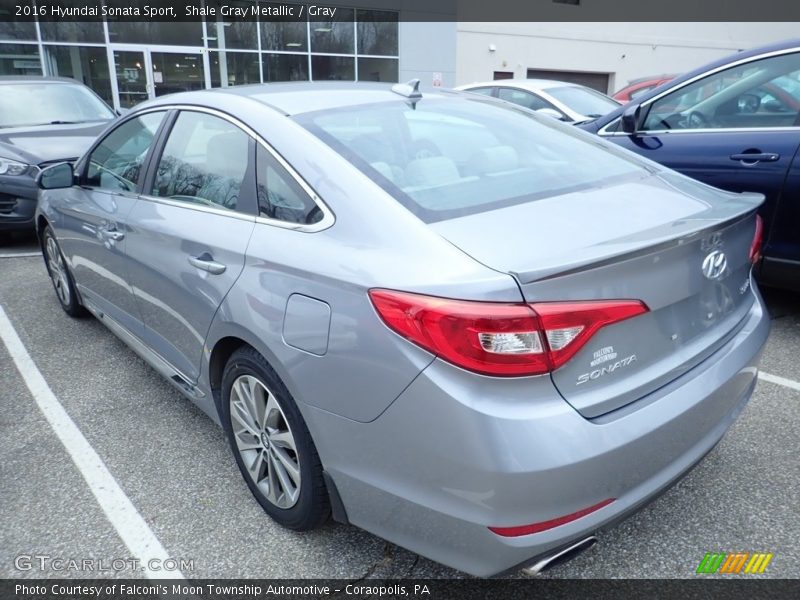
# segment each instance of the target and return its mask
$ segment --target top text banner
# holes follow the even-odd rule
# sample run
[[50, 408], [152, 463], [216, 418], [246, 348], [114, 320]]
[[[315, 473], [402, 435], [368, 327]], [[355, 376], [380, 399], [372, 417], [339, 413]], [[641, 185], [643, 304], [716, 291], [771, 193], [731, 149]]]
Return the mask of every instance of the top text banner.
[[502, 22], [539, 21], [578, 22], [672, 22], [680, 21], [777, 22], [800, 21], [800, 2], [793, 0], [758, 0], [756, 11], [752, 0], [672, 0], [665, 2], [633, 0], [436, 0], [330, 0], [324, 3], [306, 2], [276, 2], [248, 0], [88, 0], [0, 0], [0, 21], [59, 21], [63, 20], [98, 21], [109, 19], [124, 21], [197, 21], [203, 18], [207, 20], [274, 21], [336, 21], [346, 8], [386, 11], [386, 20], [415, 21], [487, 21]]
[[338, 13], [345, 12], [334, 4], [274, 2], [210, 0], [201, 1], [181, 0], [160, 1], [152, 0], [0, 0], [0, 21], [18, 19], [22, 20], [37, 19], [41, 21], [100, 21], [105, 18], [122, 21], [197, 21], [203, 18], [210, 20], [262, 21], [304, 21], [308, 20], [335, 21]]

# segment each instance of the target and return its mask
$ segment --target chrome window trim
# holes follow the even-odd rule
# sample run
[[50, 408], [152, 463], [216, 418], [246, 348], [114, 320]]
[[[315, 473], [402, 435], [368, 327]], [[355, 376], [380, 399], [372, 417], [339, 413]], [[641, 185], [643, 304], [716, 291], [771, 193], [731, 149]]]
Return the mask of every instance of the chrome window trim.
[[[800, 51], [800, 45], [795, 47], [778, 50], [741, 59], [716, 68], [696, 76], [641, 103], [640, 108], [648, 107], [653, 103], [664, 97], [673, 93], [695, 82], [720, 72], [752, 62], [793, 53]], [[705, 129], [683, 130], [643, 130], [639, 133], [653, 134], [675, 133], [679, 131], [691, 132], [732, 131], [749, 131], [758, 130], [762, 131], [797, 130], [797, 127], [783, 127], [779, 128], [749, 128]], [[629, 134], [622, 132], [608, 132], [607, 129], [619, 121], [621, 116], [611, 121], [598, 131], [598, 135], [610, 137]]]
[[229, 217], [249, 222], [254, 222], [256, 217], [252, 214], [248, 214], [234, 210], [221, 208], [218, 209], [211, 206], [196, 204], [189, 202], [174, 200], [150, 195], [142, 194], [139, 198], [145, 200], [164, 205], [190, 209], [211, 214], [215, 214], [220, 216]]
[[184, 104], [165, 104], [136, 111], [136, 115], [162, 110], [170, 110], [189, 111], [205, 113], [226, 120], [254, 139], [283, 167], [311, 199], [323, 214], [323, 218], [318, 222], [311, 224], [294, 223], [266, 217], [244, 213], [234, 210], [213, 207], [159, 197], [144, 193], [139, 196], [143, 199], [168, 205], [196, 210], [282, 228], [307, 233], [313, 233], [329, 228], [335, 221], [335, 215], [308, 183], [300, 175], [276, 150], [250, 127], [238, 119], [220, 110], [201, 106]]
[[602, 137], [610, 137], [624, 135], [624, 136], [631, 135], [624, 132], [615, 131], [613, 132], [608, 132], [608, 128], [609, 128], [620, 122], [621, 118], [621, 114], [620, 116], [614, 119], [601, 128], [596, 134]]
[[[723, 128], [682, 129], [649, 130], [636, 132], [637, 134], [648, 135], [676, 135], [700, 133], [733, 133], [756, 132], [775, 132], [786, 131], [797, 132], [800, 126], [783, 126], [783, 127]], [[601, 130], [598, 134], [604, 137], [608, 137], [629, 136], [630, 134], [618, 131], [608, 133], [605, 129], [618, 121], [620, 119], [615, 119]]]

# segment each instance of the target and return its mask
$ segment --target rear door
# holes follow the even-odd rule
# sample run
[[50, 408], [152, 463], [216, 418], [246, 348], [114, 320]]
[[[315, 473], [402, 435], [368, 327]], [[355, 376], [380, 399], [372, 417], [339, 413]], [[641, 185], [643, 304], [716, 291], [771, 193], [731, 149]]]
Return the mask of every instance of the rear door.
[[779, 199], [765, 245], [769, 250], [762, 263], [760, 275], [765, 282], [773, 282], [781, 286], [800, 291], [800, 151], [798, 151], [786, 178], [783, 190]]
[[206, 334], [216, 311], [243, 269], [245, 251], [254, 227], [257, 207], [255, 186], [254, 139], [235, 122], [219, 114], [193, 109], [173, 113], [168, 134], [163, 141], [147, 177], [143, 196], [129, 216], [134, 230], [128, 240], [127, 250], [135, 299], [143, 315], [147, 343], [191, 383], [197, 379]]
[[137, 336], [142, 332], [141, 318], [132, 295], [125, 255], [130, 227], [130, 213], [137, 201], [138, 188], [144, 163], [167, 111], [157, 111], [143, 114], [125, 121], [106, 135], [93, 149], [84, 163], [78, 167], [80, 185], [69, 190], [70, 200], [59, 205], [62, 227], [67, 231], [59, 232], [59, 240], [75, 276], [76, 283], [83, 298]]
[[[800, 53], [796, 51], [753, 60], [715, 72], [670, 92], [656, 97], [642, 106], [643, 119], [640, 132], [631, 136], [612, 132], [618, 125], [607, 128], [611, 140], [646, 157], [711, 185], [732, 191], [762, 192], [767, 200], [760, 210], [768, 230], [775, 224], [775, 212], [789, 168], [800, 144]], [[764, 254], [771, 255], [772, 247], [766, 245]]]

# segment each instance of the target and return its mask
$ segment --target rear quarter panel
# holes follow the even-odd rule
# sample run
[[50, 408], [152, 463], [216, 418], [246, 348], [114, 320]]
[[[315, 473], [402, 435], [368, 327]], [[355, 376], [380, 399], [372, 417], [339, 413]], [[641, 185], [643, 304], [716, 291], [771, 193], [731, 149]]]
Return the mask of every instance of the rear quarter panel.
[[[513, 277], [481, 265], [438, 235], [337, 153], [284, 116], [274, 114], [259, 120], [262, 135], [300, 174], [335, 214], [335, 224], [321, 232], [307, 233], [258, 222], [248, 248], [244, 271], [218, 311], [206, 341], [203, 385], [209, 386], [208, 359], [217, 341], [229, 335], [247, 341], [264, 355], [303, 409], [305, 403], [357, 421], [368, 422], [380, 415], [434, 357], [389, 330], [376, 313], [367, 295], [370, 288], [381, 287], [455, 298], [520, 302], [522, 297]], [[312, 353], [288, 344], [284, 338], [284, 319], [288, 298], [297, 293], [330, 306], [330, 327], [325, 351]], [[315, 346], [322, 347], [317, 331]]]

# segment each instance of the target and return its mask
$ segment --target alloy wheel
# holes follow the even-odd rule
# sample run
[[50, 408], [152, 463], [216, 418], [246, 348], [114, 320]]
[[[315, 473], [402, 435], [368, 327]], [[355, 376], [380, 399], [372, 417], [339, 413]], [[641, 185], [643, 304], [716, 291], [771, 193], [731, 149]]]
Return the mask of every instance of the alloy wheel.
[[294, 436], [284, 413], [274, 396], [259, 379], [251, 375], [242, 375], [233, 382], [230, 397], [230, 412], [232, 429], [236, 445], [249, 476], [269, 502], [282, 509], [289, 509], [297, 503], [301, 487], [301, 471]]
[[47, 236], [46, 243], [47, 261], [51, 278], [56, 292], [61, 303], [66, 306], [69, 305], [71, 297], [67, 272], [61, 253], [55, 240], [52, 236]]

